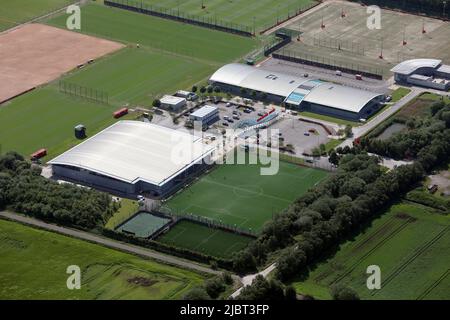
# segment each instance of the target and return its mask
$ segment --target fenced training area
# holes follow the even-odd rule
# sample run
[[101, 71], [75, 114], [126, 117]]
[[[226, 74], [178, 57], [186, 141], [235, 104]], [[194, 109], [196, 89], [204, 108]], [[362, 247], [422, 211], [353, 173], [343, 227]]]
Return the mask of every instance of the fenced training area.
[[116, 230], [127, 234], [142, 238], [153, 238], [159, 231], [167, 226], [171, 221], [170, 219], [159, 216], [146, 212], [140, 212], [129, 219], [116, 228]]
[[167, 232], [158, 237], [156, 241], [173, 246], [199, 252], [203, 254], [226, 259], [231, 257], [233, 253], [237, 252], [245, 248], [253, 239], [249, 237], [218, 229], [211, 228], [188, 220], [183, 219], [177, 223]]
[[276, 53], [280, 55], [287, 60], [302, 63], [306, 63], [334, 69], [339, 67], [343, 71], [351, 71], [376, 75], [391, 76], [390, 69], [403, 60], [415, 58], [432, 58], [441, 59], [445, 62], [450, 62], [450, 24], [440, 20], [396, 12], [388, 10], [381, 10], [381, 24], [379, 29], [368, 24], [368, 20], [371, 15], [367, 12], [367, 8], [356, 3], [342, 2], [335, 1], [322, 4], [314, 10], [307, 12], [300, 18], [285, 27], [301, 34], [296, 40]]
[[216, 17], [200, 16], [188, 14], [181, 11], [149, 4], [142, 2], [144, 1], [122, 0], [104, 0], [105, 5], [150, 15], [181, 22], [200, 26], [244, 36], [250, 36], [254, 35], [254, 30], [250, 27], [231, 22], [221, 20]]
[[226, 164], [220, 165], [210, 173], [202, 177], [191, 185], [181, 190], [164, 204], [178, 215], [187, 214], [204, 217], [217, 222], [258, 233], [266, 221], [272, 219], [274, 215], [286, 208], [296, 199], [328, 175], [326, 171], [303, 167], [290, 163], [279, 161], [279, 171], [273, 175], [260, 175], [261, 164]]
[[228, 24], [240, 25], [246, 32], [257, 34], [278, 25], [283, 22], [316, 5], [319, 1], [309, 0], [212, 0], [185, 0], [181, 1], [177, 0], [140, 0], [145, 4], [167, 8], [171, 8], [173, 15], [187, 15], [195, 17], [196, 20], [207, 19], [204, 21], [212, 21], [219, 20]]
[[77, 84], [64, 81], [58, 81], [58, 88], [59, 92], [75, 97], [88, 100], [89, 101], [101, 104], [109, 105], [109, 96], [107, 92], [88, 87], [82, 86]]

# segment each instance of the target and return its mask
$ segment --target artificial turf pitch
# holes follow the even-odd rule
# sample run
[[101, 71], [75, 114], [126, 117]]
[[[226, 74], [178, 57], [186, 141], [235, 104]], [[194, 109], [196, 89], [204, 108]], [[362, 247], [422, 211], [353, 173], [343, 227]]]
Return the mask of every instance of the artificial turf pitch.
[[324, 171], [300, 166], [285, 162], [280, 162], [278, 174], [272, 175], [260, 176], [261, 165], [224, 164], [219, 166], [189, 187], [178, 193], [164, 204], [177, 214], [191, 214], [208, 217], [217, 221], [242, 228], [249, 229], [255, 232], [260, 231], [264, 223], [281, 211], [310, 188], [326, 177], [328, 173]]
[[234, 252], [237, 252], [245, 248], [252, 239], [252, 238], [221, 230], [207, 227], [190, 221], [183, 220], [179, 222], [166, 233], [156, 240], [160, 242], [213, 256], [221, 258], [230, 258]]

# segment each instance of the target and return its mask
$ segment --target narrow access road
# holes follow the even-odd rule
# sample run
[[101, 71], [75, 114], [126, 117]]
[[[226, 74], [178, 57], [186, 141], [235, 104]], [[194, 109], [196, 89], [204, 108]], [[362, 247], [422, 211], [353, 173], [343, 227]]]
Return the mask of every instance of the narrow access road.
[[262, 271], [258, 273], [250, 275], [245, 276], [241, 278], [242, 286], [231, 295], [232, 299], [238, 297], [244, 287], [245, 287], [252, 284], [253, 280], [255, 279], [257, 275], [262, 275], [265, 279], [276, 267], [276, 263], [274, 263]]
[[144, 248], [121, 242], [83, 231], [77, 230], [48, 223], [29, 217], [10, 212], [5, 212], [0, 212], [0, 217], [13, 221], [44, 229], [53, 232], [87, 241], [117, 250], [138, 255], [147, 258], [156, 260], [179, 267], [213, 275], [222, 274], [220, 272], [199, 264], [168, 255], [157, 252]]

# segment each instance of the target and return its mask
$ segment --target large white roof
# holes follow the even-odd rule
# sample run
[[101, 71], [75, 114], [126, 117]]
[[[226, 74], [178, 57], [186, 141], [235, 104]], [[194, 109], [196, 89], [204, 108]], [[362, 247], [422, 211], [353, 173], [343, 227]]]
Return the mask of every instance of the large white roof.
[[[359, 112], [367, 103], [381, 94], [316, 80], [308, 80], [303, 78], [241, 64], [228, 64], [219, 69], [211, 76], [210, 81], [224, 83], [230, 85], [241, 87], [286, 97], [289, 102], [294, 103], [299, 103], [305, 101], [352, 112]], [[292, 93], [295, 97], [290, 96]]]
[[334, 108], [358, 113], [368, 103], [374, 98], [382, 96], [378, 93], [358, 89], [331, 83], [323, 83], [312, 90], [304, 99], [304, 101]]
[[214, 148], [203, 144], [201, 138], [184, 132], [148, 123], [137, 121], [119, 121], [92, 137], [50, 161], [51, 165], [65, 165], [77, 167], [130, 183], [135, 183], [139, 181], [143, 181], [158, 185], [162, 185], [181, 172], [210, 154]]
[[428, 67], [429, 68], [437, 68], [442, 62], [441, 60], [433, 59], [413, 59], [411, 60], [407, 60], [402, 62], [391, 69], [392, 72], [401, 74], [405, 75], [409, 75], [416, 71], [417, 69], [422, 68]]
[[307, 82], [304, 79], [282, 73], [267, 70], [243, 64], [234, 63], [232, 64], [228, 64], [220, 68], [211, 76], [210, 81], [215, 82], [219, 82], [234, 86], [243, 87], [248, 89], [267, 93], [284, 97], [286, 97], [302, 83]]

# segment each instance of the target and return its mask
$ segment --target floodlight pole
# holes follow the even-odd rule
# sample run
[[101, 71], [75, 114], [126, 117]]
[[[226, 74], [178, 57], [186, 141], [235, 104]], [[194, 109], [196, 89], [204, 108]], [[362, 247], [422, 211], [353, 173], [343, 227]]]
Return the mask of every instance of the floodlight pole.
[[446, 11], [446, 7], [447, 1], [445, 0], [443, 2], [443, 16], [445, 19]]

